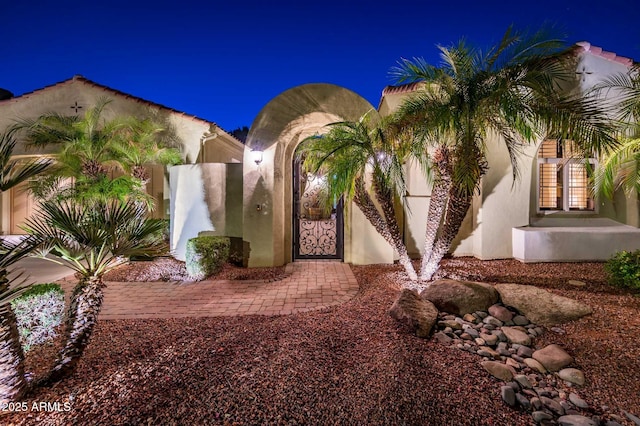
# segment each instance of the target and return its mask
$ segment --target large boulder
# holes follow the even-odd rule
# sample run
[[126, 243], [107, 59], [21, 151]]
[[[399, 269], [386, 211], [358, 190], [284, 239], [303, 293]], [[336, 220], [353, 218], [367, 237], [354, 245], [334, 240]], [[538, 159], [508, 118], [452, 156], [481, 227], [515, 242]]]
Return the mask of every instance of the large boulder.
[[423, 338], [428, 337], [437, 320], [438, 314], [437, 308], [430, 302], [421, 298], [416, 291], [404, 289], [394, 303], [389, 312], [390, 316], [399, 321], [404, 322], [416, 330], [416, 335]]
[[528, 285], [512, 284], [496, 284], [495, 288], [499, 294], [503, 304], [517, 309], [527, 317], [531, 322], [547, 326], [551, 326], [572, 321], [592, 313], [592, 309], [588, 306], [582, 303], [572, 299], [554, 294], [543, 289]]
[[460, 281], [447, 279], [441, 279], [433, 282], [421, 293], [421, 297], [432, 302], [439, 310], [460, 316], [478, 311], [487, 311], [487, 309], [498, 301], [498, 294], [493, 286], [484, 283]]

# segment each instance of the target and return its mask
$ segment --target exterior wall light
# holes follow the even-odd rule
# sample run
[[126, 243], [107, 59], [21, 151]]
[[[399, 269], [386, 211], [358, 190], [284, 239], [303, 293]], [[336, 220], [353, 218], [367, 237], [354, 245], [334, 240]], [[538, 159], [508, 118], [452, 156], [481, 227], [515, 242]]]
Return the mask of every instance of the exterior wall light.
[[258, 167], [259, 166], [263, 160], [263, 152], [259, 150], [252, 150], [251, 153], [252, 158]]

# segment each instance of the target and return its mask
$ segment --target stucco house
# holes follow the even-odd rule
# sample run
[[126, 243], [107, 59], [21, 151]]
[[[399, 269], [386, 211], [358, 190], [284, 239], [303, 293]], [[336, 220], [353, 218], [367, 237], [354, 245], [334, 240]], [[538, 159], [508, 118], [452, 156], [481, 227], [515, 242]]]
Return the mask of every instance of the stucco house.
[[[212, 122], [127, 94], [92, 81], [80, 76], [75, 76], [67, 80], [14, 97], [9, 91], [3, 90], [0, 99], [0, 131], [3, 131], [18, 120], [32, 119], [48, 113], [54, 112], [64, 115], [82, 115], [89, 108], [93, 107], [101, 99], [111, 100], [104, 112], [105, 119], [110, 119], [118, 115], [129, 115], [143, 117], [152, 114], [173, 128], [178, 137], [186, 164], [205, 163], [242, 163], [244, 146], [241, 142]], [[24, 232], [18, 227], [34, 210], [36, 204], [24, 187], [19, 187], [2, 194], [0, 230], [3, 234], [20, 234]], [[162, 166], [149, 166], [151, 178], [146, 191], [154, 197], [157, 206], [152, 216], [161, 218], [169, 215], [170, 197], [168, 175]], [[28, 149], [22, 141], [18, 141], [14, 154], [18, 157], [29, 157], [52, 154], [52, 152], [35, 151]]]
[[[161, 214], [171, 218], [171, 245], [177, 259], [184, 259], [186, 240], [202, 233], [231, 236], [244, 241], [244, 254], [250, 267], [280, 265], [300, 259], [335, 259], [356, 264], [391, 263], [395, 257], [393, 248], [379, 236], [356, 206], [344, 206], [340, 202], [323, 209], [318, 204], [318, 183], [323, 177], [301, 172], [294, 150], [306, 137], [328, 131], [326, 125], [337, 121], [354, 120], [371, 111], [384, 116], [396, 110], [402, 101], [420, 87], [420, 83], [386, 87], [377, 108], [359, 95], [345, 88], [325, 83], [307, 84], [289, 89], [268, 102], [253, 121], [245, 146], [213, 123], [128, 95], [79, 77], [74, 78], [21, 96], [0, 101], [0, 131], [16, 117], [34, 117], [51, 110], [74, 113], [95, 103], [95, 99], [105, 95], [112, 98], [113, 114], [140, 114], [149, 107], [162, 111], [176, 128], [183, 141], [186, 164], [160, 171], [152, 193], [158, 200]], [[607, 259], [617, 250], [640, 249], [640, 210], [637, 196], [628, 197], [621, 193], [612, 201], [589, 198], [587, 169], [551, 140], [542, 140], [525, 148], [521, 159], [520, 180], [514, 185], [506, 148], [497, 137], [488, 142], [489, 173], [482, 179], [480, 193], [475, 198], [452, 250], [455, 256], [474, 256], [481, 259], [515, 258], [524, 261], [570, 261]], [[407, 193], [399, 200], [398, 207], [404, 238], [410, 254], [419, 256], [423, 241], [431, 187], [417, 167], [407, 163]], [[574, 46], [570, 53], [576, 56], [576, 79], [570, 90], [586, 91], [611, 74], [628, 72], [632, 61], [583, 42]], [[2, 194], [2, 233], [14, 233], [21, 217], [24, 194]], [[21, 150], [17, 155], [35, 155]]]

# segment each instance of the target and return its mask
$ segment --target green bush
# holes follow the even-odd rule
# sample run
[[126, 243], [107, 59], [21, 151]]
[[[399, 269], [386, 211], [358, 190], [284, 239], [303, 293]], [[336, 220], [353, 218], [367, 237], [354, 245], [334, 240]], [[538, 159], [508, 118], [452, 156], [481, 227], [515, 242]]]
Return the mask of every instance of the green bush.
[[55, 329], [61, 323], [64, 307], [64, 293], [59, 284], [50, 283], [35, 285], [10, 303], [16, 316], [21, 345], [26, 353], [32, 346], [40, 344], [52, 339], [56, 336]]
[[606, 263], [605, 268], [608, 272], [610, 284], [620, 287], [640, 290], [640, 249], [633, 252], [622, 251], [617, 253]]
[[223, 264], [227, 262], [229, 258], [230, 242], [229, 237], [209, 236], [202, 236], [189, 239], [186, 246], [186, 268], [187, 272], [192, 279], [201, 280], [221, 270]]

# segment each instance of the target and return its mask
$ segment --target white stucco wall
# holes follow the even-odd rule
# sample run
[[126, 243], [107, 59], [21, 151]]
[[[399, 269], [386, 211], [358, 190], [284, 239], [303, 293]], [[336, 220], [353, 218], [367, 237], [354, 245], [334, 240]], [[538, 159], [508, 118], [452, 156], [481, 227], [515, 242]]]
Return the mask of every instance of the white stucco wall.
[[211, 164], [202, 164], [174, 166], [169, 169], [171, 190], [170, 209], [171, 220], [170, 225], [170, 246], [175, 258], [181, 260], [185, 259], [186, 244], [189, 239], [197, 237], [199, 233], [207, 231], [211, 235], [238, 237], [243, 237], [242, 208], [242, 164]]

